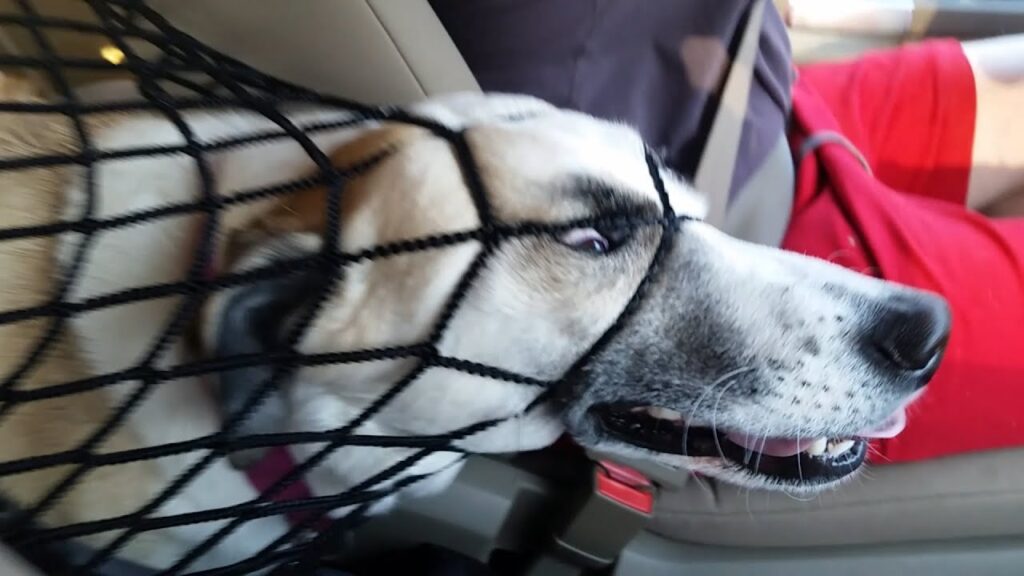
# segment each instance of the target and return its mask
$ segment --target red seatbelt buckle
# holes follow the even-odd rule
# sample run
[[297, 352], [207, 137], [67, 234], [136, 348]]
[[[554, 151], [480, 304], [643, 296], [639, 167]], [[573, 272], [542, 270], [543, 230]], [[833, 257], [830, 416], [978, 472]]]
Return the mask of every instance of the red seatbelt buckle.
[[576, 496], [569, 508], [565, 523], [554, 534], [554, 553], [561, 561], [589, 568], [603, 568], [612, 564], [627, 545], [642, 531], [654, 514], [655, 486], [645, 475], [631, 468], [609, 461], [603, 460], [594, 463], [591, 480]]
[[595, 492], [599, 495], [641, 513], [648, 515], [652, 514], [654, 505], [654, 487], [652, 482], [641, 473], [631, 468], [605, 460], [598, 461], [594, 471], [595, 477]]

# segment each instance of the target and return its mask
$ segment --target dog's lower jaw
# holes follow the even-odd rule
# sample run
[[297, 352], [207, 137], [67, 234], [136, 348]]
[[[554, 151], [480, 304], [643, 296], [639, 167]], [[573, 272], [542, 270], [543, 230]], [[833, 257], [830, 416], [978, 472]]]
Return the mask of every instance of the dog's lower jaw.
[[[387, 492], [397, 485], [403, 486], [394, 492], [367, 502], [366, 515], [379, 515], [389, 512], [404, 499], [426, 497], [440, 493], [453, 482], [464, 464], [467, 452], [500, 454], [540, 449], [552, 445], [565, 430], [553, 411], [541, 408], [530, 414], [502, 422], [489, 429], [452, 444], [460, 448], [460, 452], [438, 451], [417, 458], [418, 449], [344, 446], [335, 451], [319, 466], [310, 471], [306, 478], [313, 495], [341, 494], [354, 488]], [[384, 428], [371, 420], [359, 429], [360, 435], [401, 436], [409, 434]], [[290, 447], [297, 461], [301, 462], [313, 455], [320, 447], [316, 445]], [[341, 518], [353, 513], [361, 504], [352, 504], [336, 509], [329, 514], [334, 518]], [[383, 474], [407, 460], [410, 464], [392, 474]], [[370, 483], [366, 481], [379, 475], [384, 476], [381, 480]], [[411, 478], [418, 478], [407, 485]]]
[[[366, 503], [369, 514], [384, 514], [404, 498], [428, 496], [442, 491], [454, 480], [467, 453], [503, 454], [541, 449], [554, 443], [565, 431], [557, 408], [546, 404], [528, 408], [531, 397], [524, 395], [516, 404], [501, 406], [503, 413], [496, 416], [504, 419], [475, 434], [460, 438], [457, 430], [473, 422], [452, 422], [448, 416], [438, 413], [436, 422], [418, 422], [422, 426], [417, 430], [401, 429], [391, 422], [410, 424], [395, 404], [361, 425], [352, 433], [366, 437], [399, 438], [403, 437], [453, 434], [452, 451], [439, 450], [418, 456], [421, 449], [411, 448], [341, 445], [305, 476], [312, 493], [317, 496], [342, 494], [355, 488], [361, 491], [378, 491], [385, 493]], [[290, 428], [295, 432], [337, 430], [358, 419], [369, 404], [366, 399], [343, 398], [318, 382], [304, 381], [302, 385], [292, 386], [289, 393]], [[303, 444], [288, 447], [296, 462], [303, 462], [323, 449], [324, 444]], [[338, 508], [330, 515], [343, 518], [365, 503], [359, 502]], [[396, 484], [403, 487], [397, 494], [387, 494]], [[430, 382], [422, 382], [421, 389], [431, 390]], [[479, 417], [487, 422], [492, 418], [485, 414]], [[408, 459], [408, 466], [400, 465]]]
[[678, 482], [684, 482], [693, 475], [703, 476], [747, 490], [781, 491], [793, 495], [814, 495], [824, 491], [834, 489], [859, 476], [861, 469], [836, 480], [804, 484], [784, 482], [750, 472], [722, 458], [706, 457], [689, 457], [673, 454], [661, 453], [615, 441], [600, 441], [590, 448], [611, 458], [619, 457], [638, 464], [654, 462], [658, 465], [678, 472]]
[[[308, 473], [306, 479], [313, 495], [335, 495], [345, 493], [355, 488], [368, 492], [379, 491], [382, 495], [372, 497], [366, 501], [343, 506], [330, 511], [329, 516], [336, 519], [346, 517], [364, 506], [363, 513], [370, 517], [391, 512], [403, 499], [425, 497], [439, 493], [451, 484], [463, 466], [464, 454], [452, 452], [433, 452], [415, 460], [416, 450], [404, 449], [387, 449], [360, 447], [342, 449], [337, 456], [333, 455], [320, 466]], [[366, 481], [412, 457], [415, 461], [405, 468], [376, 482]], [[352, 458], [352, 451], [363, 451], [367, 450], [382, 452], [375, 458]], [[358, 473], [352, 466], [354, 460], [362, 462]], [[297, 453], [297, 459], [302, 460], [309, 455]], [[343, 470], [347, 462], [349, 467]]]
[[851, 473], [838, 479], [810, 484], [784, 482], [759, 476], [733, 465], [718, 459], [703, 459], [699, 462], [686, 463], [686, 468], [689, 472], [702, 475], [747, 490], [759, 490], [785, 493], [794, 496], [814, 496], [823, 492], [835, 489], [860, 476], [863, 466]]
[[[451, 485], [464, 465], [464, 461], [460, 456], [457, 460], [399, 490], [386, 496], [371, 501], [364, 512], [366, 516], [377, 516], [389, 513], [402, 502], [411, 498], [420, 498], [432, 496], [440, 493]], [[349, 505], [329, 511], [329, 516], [334, 519], [340, 519], [348, 516], [358, 509], [359, 505]], [[384, 484], [393, 484], [411, 476], [411, 474], [398, 473], [394, 479]]]
[[557, 409], [551, 405], [543, 405], [526, 413], [512, 416], [483, 431], [472, 435], [463, 440], [455, 441], [454, 445], [467, 452], [486, 454], [524, 452], [541, 449], [551, 445], [565, 433], [565, 428]]

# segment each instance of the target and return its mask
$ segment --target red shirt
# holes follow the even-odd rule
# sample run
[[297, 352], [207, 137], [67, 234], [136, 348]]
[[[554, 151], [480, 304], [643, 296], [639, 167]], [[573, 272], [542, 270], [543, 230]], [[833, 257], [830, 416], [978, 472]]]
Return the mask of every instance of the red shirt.
[[898, 437], [877, 443], [878, 460], [895, 462], [1024, 444], [1024, 252], [1024, 219], [990, 219], [964, 208], [971, 168], [976, 102], [973, 74], [958, 41], [936, 41], [872, 54], [850, 62], [803, 67], [794, 90], [791, 142], [797, 155], [808, 135], [825, 131], [841, 132], [862, 153], [868, 167], [846, 146], [825, 143], [798, 164], [793, 218], [783, 244], [786, 249], [814, 255], [877, 277], [939, 293], [949, 301], [955, 318], [947, 355], [924, 397], [908, 411], [908, 428]]

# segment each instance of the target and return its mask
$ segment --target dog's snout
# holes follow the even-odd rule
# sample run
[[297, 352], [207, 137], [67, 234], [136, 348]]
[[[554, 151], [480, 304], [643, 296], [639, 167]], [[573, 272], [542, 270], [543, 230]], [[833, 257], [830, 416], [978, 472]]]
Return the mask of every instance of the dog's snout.
[[[901, 370], [913, 372], [926, 372], [929, 377], [938, 364], [944, 351], [951, 327], [951, 315], [945, 300], [931, 295], [922, 293], [910, 295], [901, 295], [888, 301], [884, 310], [871, 332], [872, 345], [891, 366]], [[921, 386], [928, 382], [926, 377], [921, 380]]]

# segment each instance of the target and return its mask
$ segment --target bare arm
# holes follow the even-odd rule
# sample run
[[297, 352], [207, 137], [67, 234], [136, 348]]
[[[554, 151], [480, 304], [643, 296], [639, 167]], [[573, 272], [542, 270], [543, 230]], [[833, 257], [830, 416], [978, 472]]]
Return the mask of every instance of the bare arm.
[[1012, 35], [997, 38], [963, 43], [964, 50], [973, 71], [977, 88], [977, 110], [972, 169], [967, 201], [970, 207], [994, 216], [1024, 215], [1024, 35]]

